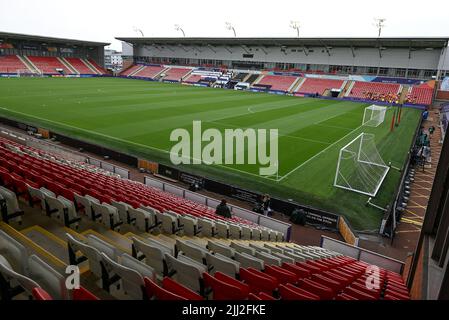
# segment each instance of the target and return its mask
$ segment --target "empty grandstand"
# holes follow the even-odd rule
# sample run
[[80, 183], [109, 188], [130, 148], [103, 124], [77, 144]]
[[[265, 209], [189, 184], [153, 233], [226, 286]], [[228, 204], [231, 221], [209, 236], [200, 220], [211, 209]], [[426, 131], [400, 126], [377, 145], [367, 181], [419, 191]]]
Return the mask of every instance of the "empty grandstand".
[[[447, 228], [448, 158], [449, 143], [446, 137], [449, 109], [439, 98], [448, 96], [441, 80], [449, 70], [446, 57], [448, 38], [144, 38], [116, 38], [133, 47], [127, 66], [117, 77], [103, 69], [105, 43], [6, 33], [0, 35], [0, 103], [0, 296], [2, 300], [248, 300], [255, 301], [318, 300], [408, 300], [448, 298]], [[275, 161], [276, 175], [260, 176], [252, 163], [198, 163], [197, 167], [170, 162], [173, 131], [182, 129], [190, 135], [192, 122], [202, 120], [206, 134], [192, 138], [192, 144], [210, 142], [206, 133], [239, 130], [273, 128], [279, 131], [279, 161]], [[67, 266], [79, 271], [81, 286], [73, 289], [67, 285]], [[373, 110], [382, 110], [382, 116], [369, 126], [363, 114], [374, 104]], [[370, 137], [367, 147], [355, 142], [360, 135]], [[350, 143], [355, 149], [346, 157], [341, 153]], [[240, 150], [243, 155], [257, 147], [249, 144]], [[225, 215], [217, 209], [227, 201]], [[36, 75], [40, 79], [13, 79]], [[191, 160], [198, 160], [195, 148]]]

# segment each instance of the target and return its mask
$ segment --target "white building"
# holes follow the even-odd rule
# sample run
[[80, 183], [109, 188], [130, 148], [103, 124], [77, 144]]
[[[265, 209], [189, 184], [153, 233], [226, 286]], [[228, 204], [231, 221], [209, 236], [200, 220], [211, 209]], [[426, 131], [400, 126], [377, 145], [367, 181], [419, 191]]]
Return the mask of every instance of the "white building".
[[117, 52], [119, 51], [109, 49], [105, 49], [105, 53], [104, 57], [105, 61], [105, 67], [106, 69], [110, 69], [114, 71], [118, 71], [122, 69], [123, 65], [122, 52]]

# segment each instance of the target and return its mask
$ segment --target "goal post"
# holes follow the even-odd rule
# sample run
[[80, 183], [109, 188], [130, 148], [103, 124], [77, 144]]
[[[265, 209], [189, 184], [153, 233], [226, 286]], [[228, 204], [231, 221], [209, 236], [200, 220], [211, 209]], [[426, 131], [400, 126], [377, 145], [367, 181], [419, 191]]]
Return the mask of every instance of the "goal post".
[[33, 73], [31, 70], [27, 69], [18, 69], [17, 72], [17, 77], [37, 77], [42, 76], [41, 74]]
[[362, 125], [364, 126], [377, 127], [384, 122], [387, 108], [384, 106], [372, 105], [365, 108], [364, 113]]
[[367, 195], [375, 197], [390, 169], [384, 162], [377, 149], [374, 134], [362, 133], [346, 145], [340, 149], [334, 182], [334, 186], [340, 188]]

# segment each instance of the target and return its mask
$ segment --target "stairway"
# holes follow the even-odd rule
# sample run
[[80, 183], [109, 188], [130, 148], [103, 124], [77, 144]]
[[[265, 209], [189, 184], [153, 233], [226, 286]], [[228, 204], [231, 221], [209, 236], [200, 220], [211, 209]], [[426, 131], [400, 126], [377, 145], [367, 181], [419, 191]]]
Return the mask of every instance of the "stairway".
[[38, 74], [42, 74], [42, 73], [29, 59], [25, 56], [21, 56], [17, 55], [17, 56], [28, 69], [33, 73]]
[[307, 78], [304, 78], [300, 77], [298, 81], [296, 83], [294, 87], [292, 88], [291, 92], [293, 93], [298, 92], [300, 88], [303, 84], [306, 79]]
[[400, 88], [402, 89], [400, 94], [399, 97], [399, 101], [401, 104], [405, 102], [409, 92], [410, 92], [412, 88], [413, 87], [404, 85]]
[[62, 57], [57, 57], [57, 58], [71, 73], [72, 74], [76, 74], [74, 75], [78, 74], [79, 76], [79, 72], [66, 60]]
[[128, 75], [130, 78], [130, 76], [134, 76], [135, 75], [146, 67], [147, 66], [141, 65], [140, 67]]
[[89, 59], [81, 59], [86, 66], [95, 74], [102, 74], [102, 72], [101, 72], [92, 64], [87, 60]]
[[350, 94], [353, 87], [355, 83], [356, 82], [352, 80], [348, 80], [346, 85], [344, 89], [342, 91], [339, 96], [339, 98], [346, 97]]
[[297, 77], [290, 87], [289, 86], [288, 93], [292, 93], [295, 92], [296, 86], [297, 88], [298, 83], [300, 83], [302, 78], [301, 77]]

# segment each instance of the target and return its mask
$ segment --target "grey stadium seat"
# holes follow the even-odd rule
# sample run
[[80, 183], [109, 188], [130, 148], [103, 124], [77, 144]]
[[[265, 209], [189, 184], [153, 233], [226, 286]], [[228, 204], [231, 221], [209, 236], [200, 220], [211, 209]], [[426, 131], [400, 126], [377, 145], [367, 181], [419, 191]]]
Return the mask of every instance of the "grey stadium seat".
[[235, 255], [235, 260], [241, 264], [239, 265], [243, 268], [249, 268], [251, 267], [261, 271], [264, 269], [264, 262], [263, 260], [250, 255], [249, 254], [236, 252]]
[[120, 219], [117, 208], [106, 203], [99, 204], [99, 203], [92, 202], [91, 204], [94, 211], [96, 215], [100, 214], [101, 216], [101, 220], [104, 226], [113, 230], [119, 230], [119, 226], [123, 223]]
[[6, 233], [0, 229], [0, 254], [7, 260], [9, 264], [15, 272], [22, 274], [28, 274], [27, 264], [26, 263], [28, 256], [28, 252], [26, 248], [20, 243]]
[[[2, 296], [2, 300], [8, 300], [13, 298], [13, 295], [17, 295], [11, 291], [16, 291], [18, 295], [22, 292], [17, 292], [15, 288], [20, 287], [28, 296], [32, 296], [32, 290], [37, 287], [41, 287], [35, 281], [26, 276], [21, 274], [14, 271], [9, 263], [4, 257], [0, 255], [0, 276], [5, 283], [2, 285], [6, 285], [8, 287], [8, 291], [13, 293], [7, 296]], [[26, 261], [24, 259], [24, 264]]]
[[217, 272], [221, 272], [230, 276], [234, 278], [239, 274], [240, 263], [225, 256], [218, 253], [214, 255], [208, 253], [206, 256], [206, 261], [209, 269], [209, 273], [214, 274]]
[[55, 270], [36, 255], [32, 255], [28, 258], [29, 276], [36, 282], [55, 299], [60, 300], [66, 300], [70, 299], [70, 296], [68, 290], [65, 285], [65, 277]]
[[207, 247], [211, 252], [218, 253], [230, 258], [233, 258], [236, 250], [226, 245], [221, 244], [217, 242], [209, 241], [208, 240]]
[[207, 271], [207, 267], [199, 263], [194, 260], [184, 256], [180, 256], [178, 259], [166, 253], [165, 258], [170, 270], [174, 272], [174, 277], [176, 281], [192, 290], [201, 294], [203, 293], [202, 274]]

